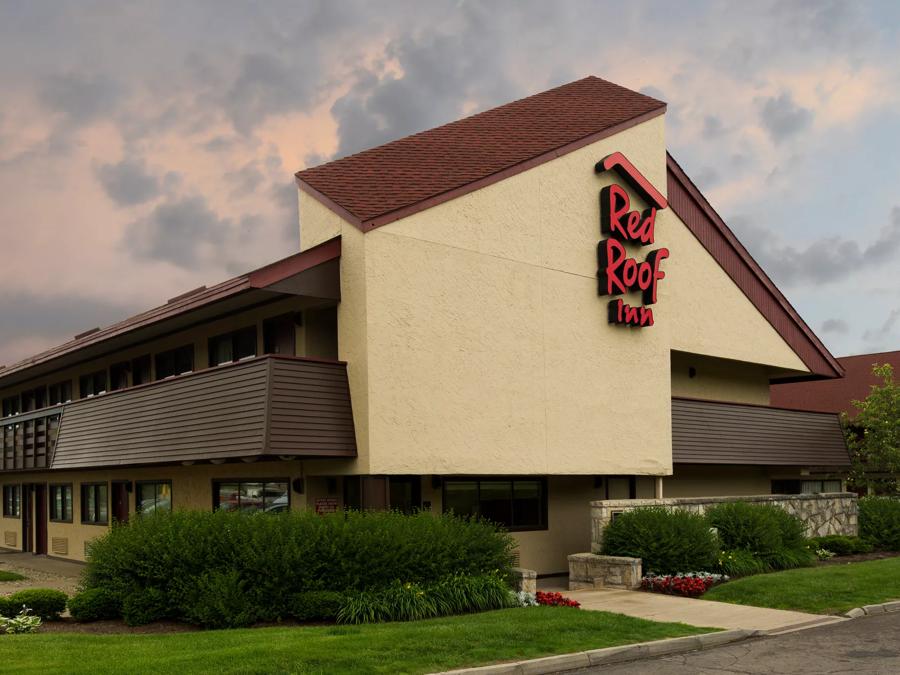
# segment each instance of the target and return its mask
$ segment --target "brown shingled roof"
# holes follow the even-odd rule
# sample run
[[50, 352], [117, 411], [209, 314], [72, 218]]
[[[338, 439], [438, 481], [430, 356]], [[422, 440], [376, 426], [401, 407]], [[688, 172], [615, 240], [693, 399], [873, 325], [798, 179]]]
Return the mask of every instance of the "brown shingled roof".
[[665, 103], [596, 77], [589, 77], [432, 129], [295, 174], [300, 188], [322, 201], [363, 230], [371, 229], [517, 173], [565, 152], [571, 151], [663, 113], [666, 107]]
[[850, 401], [866, 399], [872, 386], [883, 384], [871, 371], [874, 364], [891, 364], [894, 368], [895, 373], [900, 373], [900, 351], [894, 351], [842, 357], [837, 359], [846, 373], [843, 378], [826, 381], [812, 382], [798, 382], [782, 384], [773, 384], [770, 388], [772, 404], [795, 409], [825, 412], [847, 412], [853, 418], [858, 412]]

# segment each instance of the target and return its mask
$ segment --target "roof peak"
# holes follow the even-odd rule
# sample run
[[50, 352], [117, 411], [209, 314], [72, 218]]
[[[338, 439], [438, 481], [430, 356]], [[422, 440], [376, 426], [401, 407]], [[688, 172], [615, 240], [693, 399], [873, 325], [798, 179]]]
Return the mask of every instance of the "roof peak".
[[664, 113], [666, 103], [594, 76], [589, 76], [491, 109], [311, 168], [296, 173], [300, 188], [365, 231], [398, 219], [487, 185]]

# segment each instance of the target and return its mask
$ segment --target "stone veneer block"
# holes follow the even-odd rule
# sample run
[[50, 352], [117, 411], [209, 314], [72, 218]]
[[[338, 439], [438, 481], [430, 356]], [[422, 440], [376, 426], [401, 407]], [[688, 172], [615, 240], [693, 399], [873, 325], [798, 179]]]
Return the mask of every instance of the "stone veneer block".
[[605, 556], [592, 553], [579, 553], [568, 556], [569, 566], [569, 590], [580, 590], [606, 587], [631, 589], [640, 587], [642, 575], [642, 559], [617, 556]]
[[537, 575], [537, 571], [518, 567], [513, 567], [512, 571], [515, 583], [515, 591], [530, 593], [535, 594], [537, 589], [536, 586]]

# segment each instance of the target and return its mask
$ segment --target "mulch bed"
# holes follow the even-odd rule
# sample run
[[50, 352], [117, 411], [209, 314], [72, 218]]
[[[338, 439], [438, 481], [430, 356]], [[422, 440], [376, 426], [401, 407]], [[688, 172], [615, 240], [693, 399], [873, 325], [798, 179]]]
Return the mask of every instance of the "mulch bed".
[[79, 623], [68, 617], [64, 617], [57, 621], [44, 621], [39, 629], [39, 633], [77, 633], [100, 634], [152, 634], [182, 632], [191, 632], [201, 630], [197, 627], [185, 624], [169, 621], [156, 622], [142, 626], [127, 626], [122, 620], [108, 620], [85, 623]]
[[828, 565], [843, 564], [892, 558], [900, 556], [900, 552], [878, 551], [870, 553], [841, 556], [836, 556], [827, 560], [822, 560], [818, 561], [818, 565]]

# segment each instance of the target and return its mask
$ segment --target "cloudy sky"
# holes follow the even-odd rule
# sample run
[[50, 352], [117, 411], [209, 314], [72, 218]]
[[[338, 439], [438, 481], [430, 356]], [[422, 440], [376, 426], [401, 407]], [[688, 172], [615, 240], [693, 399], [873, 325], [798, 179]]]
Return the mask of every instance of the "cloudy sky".
[[8, 364], [96, 325], [104, 325], [199, 285], [215, 282], [295, 251], [299, 242], [294, 171], [592, 73], [667, 101], [668, 147], [835, 355], [900, 349], [900, 2], [759, 2], [401, 1], [129, 2], [0, 1], [0, 361]]

